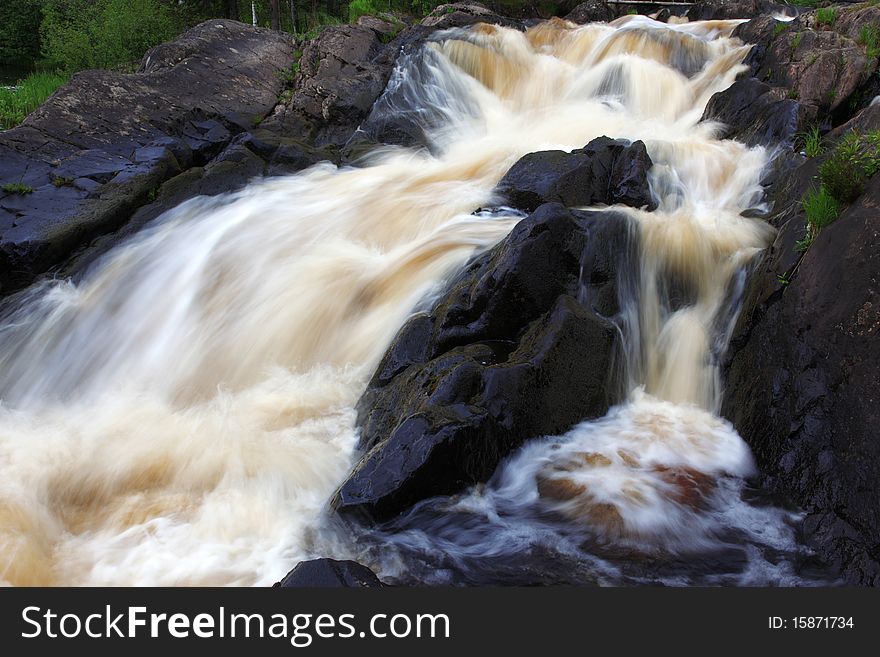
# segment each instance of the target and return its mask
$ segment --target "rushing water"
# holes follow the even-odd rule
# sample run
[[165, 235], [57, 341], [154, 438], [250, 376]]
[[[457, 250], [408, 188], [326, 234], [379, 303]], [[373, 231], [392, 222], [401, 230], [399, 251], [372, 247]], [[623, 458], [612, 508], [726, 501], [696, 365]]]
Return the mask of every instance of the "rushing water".
[[[357, 169], [319, 165], [301, 174], [255, 182], [237, 194], [187, 202], [105, 257], [80, 283], [56, 282], [37, 288], [0, 326], [0, 575], [12, 584], [270, 584], [298, 561], [312, 555], [358, 556], [398, 581], [518, 581], [498, 571], [524, 553], [541, 553], [560, 568], [559, 581], [795, 583], [799, 554], [790, 513], [750, 499], [745, 478], [755, 471], [748, 449], [729, 424], [715, 416], [718, 393], [716, 364], [734, 317], [745, 264], [771, 237], [762, 223], [739, 214], [761, 202], [760, 178], [769, 153], [715, 138], [717, 126], [699, 121], [709, 97], [733, 83], [748, 48], [729, 36], [736, 20], [664, 25], [640, 16], [606, 24], [543, 23], [525, 32], [487, 26], [447, 32], [397, 67], [385, 99], [388, 111], [405, 115], [428, 132], [431, 152], [391, 148]], [[621, 301], [630, 399], [603, 419], [575, 427], [567, 435], [535, 441], [505, 462], [491, 483], [454, 498], [428, 501], [394, 524], [354, 540], [325, 517], [326, 503], [356, 458], [353, 406], [389, 341], [408, 315], [471, 256], [501, 240], [520, 217], [513, 212], [472, 213], [495, 204], [492, 188], [518, 157], [537, 150], [578, 148], [599, 135], [644, 140], [653, 161], [651, 187], [661, 206], [655, 212], [627, 209], [643, 238], [638, 293]], [[685, 303], [669, 292], [685, 290]]]

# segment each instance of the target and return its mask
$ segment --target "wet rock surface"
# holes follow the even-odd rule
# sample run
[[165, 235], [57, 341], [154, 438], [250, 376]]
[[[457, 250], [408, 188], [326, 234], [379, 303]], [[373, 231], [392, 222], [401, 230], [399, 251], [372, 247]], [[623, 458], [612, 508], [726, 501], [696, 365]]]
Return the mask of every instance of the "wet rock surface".
[[370, 569], [354, 561], [323, 558], [299, 563], [279, 582], [273, 586], [282, 588], [378, 588], [384, 585]]
[[599, 137], [583, 148], [568, 153], [563, 151], [543, 151], [526, 155], [515, 164], [498, 184], [497, 191], [511, 206], [531, 212], [544, 203], [557, 202], [570, 207], [620, 203], [626, 205], [655, 209], [656, 205], [650, 194], [648, 176], [652, 163], [643, 143]]
[[414, 317], [399, 331], [358, 405], [363, 456], [337, 494], [333, 504], [339, 512], [383, 518], [394, 516], [421, 499], [460, 491], [468, 485], [487, 479], [503, 458], [531, 437], [559, 434], [582, 419], [601, 416], [615, 400], [609, 374], [617, 343], [615, 324], [618, 277], [629, 260], [624, 256], [632, 246], [629, 220], [618, 214], [570, 211], [557, 204], [547, 204], [519, 223], [499, 247], [479, 258], [459, 276], [431, 311]]
[[[804, 530], [820, 556], [832, 564], [849, 584], [876, 585], [880, 582], [880, 513], [876, 501], [880, 495], [880, 442], [877, 437], [880, 347], [878, 297], [880, 231], [876, 219], [880, 202], [880, 182], [875, 175], [864, 193], [831, 224], [822, 229], [805, 253], [795, 246], [805, 233], [806, 217], [798, 201], [812, 184], [821, 160], [808, 160], [782, 174], [773, 192], [778, 198], [777, 210], [770, 218], [780, 231], [751, 276], [748, 297], [729, 349], [722, 411], [753, 449], [768, 489], [789, 497], [807, 512]], [[880, 126], [880, 108], [870, 108], [831, 135], [833, 139], [856, 127], [863, 131]]]
[[126, 223], [136, 209], [149, 202], [163, 182], [194, 166], [202, 166], [219, 154], [235, 135], [250, 128], [255, 117], [262, 117], [275, 105], [282, 83], [276, 74], [290, 64], [294, 46], [287, 35], [249, 27], [232, 21], [211, 20], [192, 29], [173, 42], [156, 47], [145, 55], [138, 74], [128, 75], [106, 71], [86, 71], [78, 74], [17, 128], [0, 133], [0, 184], [20, 183], [33, 191], [23, 194], [0, 193], [0, 206], [6, 219], [0, 234], [0, 293], [5, 295], [26, 285], [98, 235], [115, 230]]

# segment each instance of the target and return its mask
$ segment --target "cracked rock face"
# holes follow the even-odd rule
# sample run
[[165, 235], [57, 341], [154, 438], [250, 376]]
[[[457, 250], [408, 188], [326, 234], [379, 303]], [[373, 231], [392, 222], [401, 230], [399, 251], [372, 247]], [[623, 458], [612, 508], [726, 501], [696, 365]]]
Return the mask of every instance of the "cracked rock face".
[[[751, 446], [769, 489], [788, 497], [808, 513], [803, 529], [822, 557], [837, 567], [849, 584], [880, 585], [880, 441], [877, 428], [880, 421], [880, 268], [880, 179], [875, 176], [864, 193], [832, 224], [823, 228], [806, 252], [796, 251], [795, 242], [804, 235], [805, 216], [798, 200], [812, 183], [818, 164], [813, 159], [783, 176], [776, 193], [782, 198], [795, 199], [769, 219], [781, 229], [776, 239], [752, 275], [749, 296], [731, 343], [722, 411]], [[834, 133], [838, 137], [853, 126], [863, 131], [880, 127], [880, 108], [872, 106]]]
[[870, 61], [860, 46], [846, 34], [816, 24], [814, 14], [808, 14], [786, 24], [781, 23], [770, 16], [761, 16], [738, 27], [733, 34], [746, 42], [755, 44], [744, 63], [750, 67], [753, 75], [770, 86], [785, 88], [787, 97], [796, 100], [808, 110], [808, 120], [818, 120], [841, 107], [877, 67], [876, 60]]
[[282, 83], [277, 73], [291, 64], [294, 46], [285, 34], [253, 28], [233, 21], [211, 20], [190, 30], [173, 42], [158, 46], [146, 54], [138, 73], [129, 75], [106, 71], [85, 71], [76, 75], [19, 127], [0, 133], [0, 184], [19, 183], [33, 190], [24, 194], [0, 193], [0, 296], [25, 286], [96, 236], [117, 229], [167, 179], [194, 165], [203, 165], [220, 152], [238, 132], [248, 128], [255, 117], [262, 117], [275, 105]]

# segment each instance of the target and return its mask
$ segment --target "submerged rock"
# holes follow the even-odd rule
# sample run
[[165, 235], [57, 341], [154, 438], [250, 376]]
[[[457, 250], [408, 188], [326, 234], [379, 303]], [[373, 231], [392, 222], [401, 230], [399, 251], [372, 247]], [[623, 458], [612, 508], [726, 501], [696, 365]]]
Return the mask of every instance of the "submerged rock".
[[555, 202], [571, 207], [619, 203], [636, 207], [657, 208], [651, 196], [647, 176], [652, 164], [643, 143], [599, 137], [583, 148], [569, 153], [562, 151], [542, 151], [526, 155], [515, 164], [498, 184], [497, 192], [514, 207], [531, 212], [544, 203]]
[[342, 561], [325, 558], [321, 558], [300, 563], [293, 569], [279, 582], [273, 586], [284, 588], [376, 588], [385, 586], [370, 569], [354, 561], [346, 560]]
[[334, 507], [342, 513], [363, 512], [377, 518], [391, 517], [424, 498], [457, 492], [472, 484], [487, 480], [502, 459], [531, 437], [562, 433], [580, 420], [603, 415], [615, 400], [613, 373], [618, 331], [612, 319], [617, 312], [618, 280], [628, 266], [632, 244], [629, 220], [618, 213], [570, 211], [557, 204], [547, 204], [519, 223], [502, 243], [468, 267], [429, 312], [415, 316], [398, 333], [358, 405], [363, 456], [334, 498]]

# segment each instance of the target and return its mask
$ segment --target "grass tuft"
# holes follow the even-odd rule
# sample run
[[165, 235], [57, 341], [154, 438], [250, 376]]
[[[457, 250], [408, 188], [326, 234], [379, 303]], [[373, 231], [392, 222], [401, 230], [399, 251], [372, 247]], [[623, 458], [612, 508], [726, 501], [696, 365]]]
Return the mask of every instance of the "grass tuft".
[[33, 111], [38, 107], [66, 81], [65, 77], [52, 73], [34, 73], [25, 78], [13, 89], [0, 88], [0, 129], [6, 129], [14, 127], [19, 124]]
[[876, 25], [865, 25], [860, 30], [857, 40], [857, 42], [865, 47], [866, 55], [870, 58], [874, 58], [880, 56], [880, 28]]
[[837, 8], [833, 7], [826, 7], [824, 8], [820, 8], [816, 10], [816, 21], [817, 25], [825, 25], [830, 26], [834, 24], [837, 16]]
[[804, 153], [807, 157], [814, 158], [822, 154], [824, 151], [823, 141], [818, 126], [814, 126], [806, 131], [797, 135], [798, 140], [801, 142]]
[[7, 183], [2, 186], [2, 191], [12, 194], [18, 194], [23, 195], [32, 193], [34, 191], [32, 187], [21, 183]]

